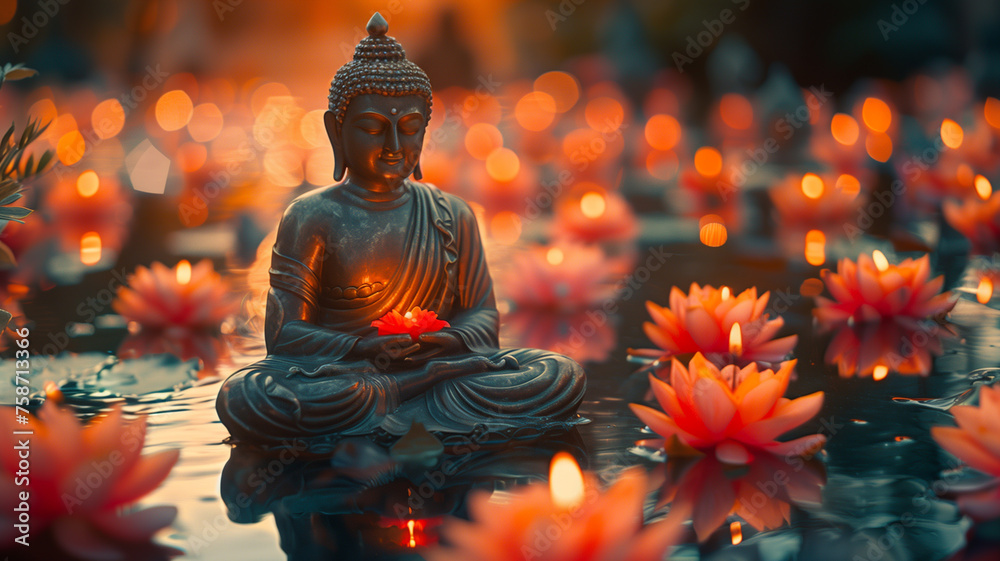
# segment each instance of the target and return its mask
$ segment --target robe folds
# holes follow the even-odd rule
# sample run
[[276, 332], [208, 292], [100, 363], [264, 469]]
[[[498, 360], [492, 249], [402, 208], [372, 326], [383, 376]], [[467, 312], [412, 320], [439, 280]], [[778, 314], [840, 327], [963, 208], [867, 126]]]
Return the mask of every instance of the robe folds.
[[[430, 185], [408, 182], [410, 210], [400, 264], [382, 281], [354, 288], [321, 276], [325, 259], [338, 259], [336, 235], [330, 235], [331, 216], [298, 216], [294, 202], [282, 220], [314, 234], [312, 238], [321, 241], [279, 250], [282, 228], [271, 259], [268, 322], [276, 326], [276, 335], [268, 343], [268, 357], [234, 373], [222, 386], [216, 405], [220, 418], [236, 439], [274, 444], [291, 438], [366, 434], [379, 430], [403, 435], [413, 421], [423, 422], [429, 430], [464, 433], [483, 428], [495, 430], [562, 423], [573, 417], [586, 388], [582, 367], [560, 354], [534, 349], [498, 349], [499, 318], [476, 218], [465, 202]], [[358, 340], [375, 332], [370, 323], [392, 310], [406, 311], [416, 306], [437, 312], [468, 349], [459, 356], [434, 358], [416, 367], [361, 358], [349, 354]], [[449, 374], [421, 396], [402, 401], [395, 379], [405, 367]], [[301, 298], [313, 321], [282, 317], [275, 293]], [[300, 205], [314, 210], [317, 205]]]

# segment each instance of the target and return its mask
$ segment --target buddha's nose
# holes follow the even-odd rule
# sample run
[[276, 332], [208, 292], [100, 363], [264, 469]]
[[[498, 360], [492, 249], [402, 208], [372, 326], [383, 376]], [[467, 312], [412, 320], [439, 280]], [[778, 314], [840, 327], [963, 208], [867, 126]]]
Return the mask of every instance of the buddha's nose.
[[390, 154], [397, 154], [400, 150], [400, 144], [397, 131], [394, 127], [387, 136], [385, 145], [384, 146], [384, 151]]

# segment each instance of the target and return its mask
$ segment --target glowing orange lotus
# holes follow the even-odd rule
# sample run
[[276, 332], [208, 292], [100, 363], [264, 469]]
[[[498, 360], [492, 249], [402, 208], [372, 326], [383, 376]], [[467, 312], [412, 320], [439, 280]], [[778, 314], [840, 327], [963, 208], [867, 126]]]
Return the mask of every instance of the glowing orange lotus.
[[[2, 495], [5, 513], [13, 513], [20, 502], [19, 492], [29, 492], [31, 534], [50, 528], [61, 548], [69, 552], [92, 551], [98, 544], [147, 543], [156, 532], [170, 524], [176, 516], [176, 508], [171, 506], [154, 507], [137, 511], [126, 508], [160, 485], [178, 460], [179, 452], [173, 449], [141, 457], [146, 431], [145, 417], [124, 423], [120, 408], [84, 427], [71, 411], [58, 407], [53, 399], [48, 399], [36, 416], [28, 416], [28, 424], [15, 424], [15, 413], [10, 407], [3, 407], [0, 427], [8, 436], [14, 431], [33, 431], [32, 435], [21, 437], [30, 440], [30, 474], [24, 486], [5, 485]], [[8, 482], [14, 482], [20, 459], [14, 445], [0, 449], [0, 460]], [[6, 543], [13, 543], [15, 529], [7, 523], [0, 531]]]
[[943, 203], [942, 211], [949, 224], [971, 241], [973, 253], [987, 256], [1000, 251], [1000, 191], [996, 191], [986, 201], [976, 197], [967, 197], [963, 202], [959, 203], [949, 199]]
[[824, 269], [822, 274], [826, 287], [834, 298], [816, 297], [817, 308], [812, 312], [819, 322], [827, 326], [845, 325], [850, 319], [857, 323], [902, 316], [921, 319], [949, 312], [957, 300], [949, 293], [939, 294], [944, 282], [943, 276], [929, 281], [930, 269], [929, 255], [916, 259], [907, 259], [897, 265], [889, 264], [881, 253], [876, 251], [875, 258], [879, 260], [878, 264], [866, 254], [860, 255], [857, 263], [845, 258], [838, 263], [837, 273]]
[[675, 286], [671, 289], [669, 309], [647, 301], [647, 309], [655, 323], [645, 322], [643, 326], [646, 334], [662, 351], [651, 349], [631, 350], [632, 355], [653, 358], [664, 358], [683, 353], [724, 354], [730, 351], [730, 335], [734, 324], [740, 324], [742, 335], [741, 361], [780, 362], [791, 352], [797, 341], [797, 336], [793, 335], [778, 339], [772, 339], [785, 323], [781, 317], [770, 319], [764, 312], [769, 299], [769, 291], [758, 297], [756, 288], [747, 289], [737, 296], [730, 295], [728, 287], [718, 289], [707, 285], [703, 287], [694, 282], [687, 295]]
[[400, 314], [397, 310], [393, 310], [379, 319], [372, 322], [371, 326], [378, 328], [378, 335], [409, 334], [414, 341], [418, 339], [421, 334], [436, 331], [451, 325], [446, 321], [438, 319], [436, 312], [423, 310], [419, 307], [415, 307], [404, 314]]
[[732, 364], [720, 369], [697, 353], [686, 368], [676, 358], [672, 361], [669, 384], [650, 374], [653, 392], [665, 413], [643, 405], [630, 404], [632, 411], [657, 434], [668, 440], [675, 437], [683, 444], [702, 451], [713, 451], [720, 461], [736, 464], [746, 464], [754, 458], [748, 448], [755, 448], [776, 454], [802, 454], [822, 446], [826, 440], [824, 435], [810, 435], [787, 442], [777, 442], [776, 438], [807, 421], [817, 414], [822, 405], [824, 395], [822, 391], [792, 400], [783, 397], [796, 361], [785, 361], [776, 373], [769, 369], [759, 372], [755, 362], [741, 369]]
[[193, 267], [184, 260], [173, 269], [155, 261], [149, 268], [138, 266], [134, 274], [127, 276], [128, 286], [119, 288], [117, 298], [112, 305], [113, 309], [130, 321], [135, 321], [146, 330], [158, 330], [174, 328], [214, 330], [218, 328], [224, 319], [236, 310], [235, 304], [230, 298], [228, 288], [209, 260], [203, 260]]
[[931, 435], [940, 446], [972, 467], [994, 477], [992, 481], [971, 492], [959, 496], [958, 503], [962, 510], [976, 519], [991, 519], [1000, 517], [1000, 386], [982, 386], [979, 396], [980, 403], [978, 407], [966, 405], [955, 406], [950, 411], [954, 416], [959, 427], [936, 426], [931, 428]]
[[943, 352], [942, 340], [954, 336], [947, 326], [928, 321], [922, 322], [908, 318], [894, 318], [875, 323], [841, 326], [836, 332], [825, 354], [825, 363], [837, 364], [840, 377], [873, 377], [879, 381], [891, 372], [907, 375], [928, 375], [932, 369], [933, 357]]
[[442, 529], [442, 536], [451, 544], [451, 548], [437, 548], [423, 554], [429, 561], [522, 561], [526, 559], [543, 559], [547, 561], [659, 561], [665, 557], [665, 552], [679, 537], [681, 527], [676, 516], [643, 526], [643, 505], [649, 488], [647, 477], [642, 469], [634, 468], [624, 471], [616, 482], [605, 491], [600, 491], [596, 478], [591, 474], [581, 475], [576, 467], [575, 491], [579, 493], [573, 506], [556, 505], [556, 489], [562, 483], [574, 488], [573, 482], [560, 481], [555, 469], [549, 485], [536, 483], [513, 490], [500, 501], [492, 500], [490, 493], [479, 491], [470, 495], [468, 502], [469, 522], [451, 518]]

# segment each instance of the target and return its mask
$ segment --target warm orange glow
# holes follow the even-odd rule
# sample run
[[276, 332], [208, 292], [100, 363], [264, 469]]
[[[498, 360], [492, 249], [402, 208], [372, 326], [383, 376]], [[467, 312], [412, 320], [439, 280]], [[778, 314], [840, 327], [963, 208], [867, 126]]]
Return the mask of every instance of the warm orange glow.
[[208, 142], [217, 137], [222, 130], [224, 122], [223, 116], [221, 110], [213, 103], [203, 103], [194, 107], [191, 119], [187, 126], [191, 138], [197, 142]]
[[984, 113], [987, 123], [996, 128], [1000, 129], [1000, 99], [988, 97], [984, 106]]
[[842, 174], [837, 178], [836, 187], [838, 188], [844, 193], [849, 195], [855, 198], [860, 192], [860, 183], [858, 179], [852, 175], [848, 174]]
[[875, 265], [879, 272], [883, 272], [887, 271], [889, 267], [889, 263], [885, 255], [879, 250], [873, 250], [873, 260]]
[[588, 125], [595, 130], [604, 133], [610, 133], [618, 130], [624, 121], [624, 109], [618, 101], [609, 97], [599, 97], [593, 99], [588, 102], [585, 108], [585, 119]]
[[265, 108], [272, 98], [279, 97], [290, 97], [291, 93], [287, 86], [281, 83], [275, 82], [270, 82], [259, 85], [252, 93], [250, 99], [251, 110], [255, 116], [260, 114]]
[[409, 533], [409, 540], [408, 545], [411, 549], [416, 547], [416, 541], [414, 531], [415, 525], [415, 521], [411, 519], [407, 521], [407, 526]]
[[564, 261], [565, 257], [564, 252], [560, 249], [556, 247], [552, 247], [547, 251], [546, 255], [546, 259], [549, 264], [553, 266], [558, 266]]
[[874, 367], [873, 374], [873, 380], [878, 381], [885, 379], [887, 377], [889, 370], [887, 365], [879, 364]]
[[732, 325], [729, 337], [729, 352], [735, 357], [739, 357], [743, 351], [743, 342], [740, 324], [737, 322]]
[[964, 138], [964, 132], [961, 126], [956, 122], [950, 119], [944, 119], [941, 125], [940, 132], [941, 138], [944, 144], [949, 148], [956, 149], [960, 147]]
[[542, 131], [549, 127], [554, 120], [556, 112], [556, 102], [547, 92], [532, 91], [522, 96], [515, 106], [515, 118], [520, 125], [527, 130], [536, 131]]
[[713, 147], [706, 146], [698, 149], [695, 154], [694, 159], [694, 165], [699, 174], [705, 177], [713, 177], [717, 176], [721, 173], [723, 164], [722, 158], [720, 152]]
[[727, 286], [723, 286], [720, 290], [720, 296], [722, 301], [728, 300], [731, 296], [731, 291], [729, 287]]
[[801, 180], [801, 188], [802, 192], [807, 198], [814, 199], [818, 199], [823, 195], [824, 187], [823, 180], [818, 175], [811, 173], [806, 173]]
[[157, 101], [155, 108], [156, 121], [164, 131], [173, 131], [178, 130], [186, 126], [191, 119], [193, 114], [193, 104], [191, 99], [185, 91], [181, 90], [172, 90], [162, 95]]
[[192, 267], [189, 261], [185, 260], [181, 260], [177, 265], [175, 271], [177, 283], [181, 285], [186, 285], [190, 282], [192, 275]]
[[604, 196], [600, 193], [591, 191], [586, 193], [581, 197], [580, 204], [580, 208], [583, 215], [588, 218], [595, 219], [600, 217], [606, 212], [606, 201]]
[[882, 133], [886, 132], [891, 124], [892, 118], [891, 110], [886, 102], [874, 97], [869, 97], [864, 102], [862, 108], [862, 118], [866, 126], [873, 131]]
[[552, 71], [541, 75], [534, 81], [534, 91], [543, 92], [551, 96], [555, 103], [556, 112], [563, 113], [567, 111], [575, 105], [579, 98], [579, 87], [576, 79], [571, 75], [567, 73], [558, 71]]
[[80, 248], [80, 256], [81, 262], [85, 265], [92, 265], [97, 263], [101, 260], [102, 252], [102, 245], [100, 235], [96, 232], [87, 232], [81, 237]]
[[988, 200], [992, 194], [992, 186], [989, 180], [985, 177], [981, 175], [977, 175], [974, 181], [975, 189], [978, 196], [983, 200]]
[[818, 296], [823, 293], [825, 286], [824, 282], [820, 279], [816, 278], [808, 278], [803, 281], [799, 288], [800, 295], [807, 297], [813, 297]]
[[98, 192], [100, 184], [99, 178], [96, 172], [92, 170], [87, 170], [80, 174], [77, 180], [77, 190], [79, 195], [84, 198], [90, 198]]
[[732, 128], [740, 130], [746, 130], [753, 124], [753, 109], [751, 103], [743, 96], [739, 94], [731, 93], [723, 96], [720, 101], [719, 109], [721, 118], [726, 125]]
[[56, 154], [60, 161], [66, 166], [70, 166], [80, 161], [84, 154], [86, 148], [85, 139], [77, 130], [73, 130], [61, 136], [56, 147]]
[[107, 139], [116, 136], [123, 128], [125, 121], [125, 113], [123, 108], [119, 101], [115, 99], [107, 99], [97, 104], [93, 110], [91, 117], [91, 126], [98, 137], [102, 139]]
[[485, 163], [487, 172], [492, 179], [501, 182], [509, 182], [515, 178], [519, 172], [520, 168], [520, 164], [519, 159], [515, 152], [509, 149], [500, 147], [494, 150], [487, 157]]
[[944, 119], [940, 128], [940, 135], [943, 142], [948, 148], [956, 149], [960, 147], [964, 139], [964, 132], [962, 128], [958, 123], [951, 119]]
[[472, 157], [481, 160], [485, 160], [495, 150], [503, 146], [503, 137], [500, 131], [494, 125], [487, 123], [477, 123], [470, 126], [466, 134], [464, 141], [466, 149]]
[[664, 151], [673, 149], [680, 140], [682, 129], [677, 119], [670, 115], [661, 114], [651, 116], [646, 124], [644, 132], [645, 137], [650, 146], [655, 149]]
[[742, 529], [741, 522], [737, 520], [738, 521], [733, 521], [730, 525], [731, 539], [733, 545], [737, 545], [741, 543], [743, 539]]
[[195, 142], [186, 142], [176, 149], [175, 160], [182, 170], [189, 173], [196, 171], [204, 165], [207, 159], [207, 148], [202, 144]]
[[891, 139], [887, 134], [874, 132], [867, 135], [865, 144], [867, 152], [872, 159], [883, 163], [888, 161], [892, 154], [893, 150], [893, 144]]
[[853, 145], [857, 142], [859, 135], [859, 127], [857, 121], [849, 115], [842, 113], [836, 113], [831, 120], [831, 132], [834, 139], [841, 144], [847, 146]]
[[985, 276], [981, 278], [977, 288], [976, 295], [977, 301], [982, 304], [987, 304], [992, 298], [994, 288], [993, 283], [991, 278]]
[[17, 0], [0, 0], [0, 25], [6, 25], [15, 16], [17, 9]]
[[490, 231], [494, 240], [499, 244], [510, 245], [516, 242], [520, 237], [522, 229], [522, 225], [520, 217], [514, 213], [509, 211], [503, 211], [496, 214], [490, 222]]
[[585, 493], [583, 474], [574, 458], [566, 452], [559, 452], [554, 457], [551, 463], [549, 484], [552, 501], [556, 507], [565, 510], [571, 510], [581, 505], [583, 501]]
[[323, 115], [326, 110], [318, 109], [306, 113], [301, 119], [299, 125], [299, 131], [303, 139], [310, 147], [315, 148], [323, 147], [327, 144], [328, 140], [327, 134], [325, 128]]
[[725, 244], [727, 240], [727, 230], [724, 224], [719, 222], [710, 222], [701, 227], [700, 232], [700, 239], [703, 244], [710, 247], [719, 247]]
[[825, 235], [822, 231], [816, 230], [811, 230], [806, 234], [805, 241], [805, 246], [804, 253], [807, 263], [814, 266], [820, 266], [826, 261], [825, 248]]

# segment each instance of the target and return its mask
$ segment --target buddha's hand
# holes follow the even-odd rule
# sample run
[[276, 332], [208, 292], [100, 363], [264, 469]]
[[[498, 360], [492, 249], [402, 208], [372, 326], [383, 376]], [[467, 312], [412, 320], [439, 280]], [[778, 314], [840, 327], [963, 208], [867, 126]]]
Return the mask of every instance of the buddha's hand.
[[418, 341], [421, 351], [406, 358], [405, 362], [422, 362], [433, 358], [453, 356], [467, 351], [465, 344], [454, 332], [446, 330], [425, 333], [420, 335]]
[[379, 363], [386, 362], [386, 358], [390, 362], [402, 361], [420, 349], [420, 345], [412, 340], [408, 334], [398, 334], [394, 335], [373, 335], [359, 339], [350, 353], [357, 357], [370, 359]]

